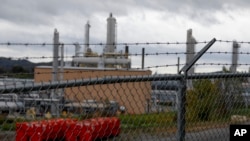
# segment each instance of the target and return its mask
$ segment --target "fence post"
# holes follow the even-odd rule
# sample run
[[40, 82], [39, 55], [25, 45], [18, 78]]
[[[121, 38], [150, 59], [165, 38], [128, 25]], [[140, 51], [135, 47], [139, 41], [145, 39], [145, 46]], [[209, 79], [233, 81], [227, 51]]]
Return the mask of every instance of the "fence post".
[[183, 73], [182, 78], [180, 81], [180, 86], [177, 98], [178, 98], [177, 108], [177, 141], [185, 141], [185, 132], [186, 116], [185, 118], [186, 110], [186, 96], [188, 73], [189, 70], [210, 47], [216, 42], [216, 40], [215, 38], [211, 40], [206, 46], [202, 48], [200, 52], [199, 52], [188, 62], [186, 64], [179, 72], [180, 76], [182, 71]]
[[180, 78], [179, 84], [180, 82], [179, 87], [180, 85], [179, 89], [177, 99], [178, 97], [177, 110], [177, 141], [184, 141], [185, 139], [185, 127], [186, 121], [185, 117], [186, 109], [185, 105], [186, 103], [186, 89], [187, 75], [187, 71], [185, 71], [183, 76], [181, 80]]

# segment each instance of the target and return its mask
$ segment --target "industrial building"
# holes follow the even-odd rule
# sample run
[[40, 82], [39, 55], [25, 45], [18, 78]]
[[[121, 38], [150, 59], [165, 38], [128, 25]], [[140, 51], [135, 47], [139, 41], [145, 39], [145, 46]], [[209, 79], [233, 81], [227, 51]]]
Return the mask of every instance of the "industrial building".
[[[65, 100], [75, 102], [81, 102], [87, 100], [93, 100], [101, 102], [106, 100], [113, 101], [117, 101], [120, 106], [124, 106], [126, 109], [126, 113], [135, 114], [139, 114], [148, 112], [148, 106], [151, 95], [151, 86], [150, 82], [125, 82], [127, 83], [105, 84], [97, 85], [93, 85], [78, 87], [66, 88], [63, 95]], [[137, 70], [112, 69], [112, 68], [101, 69], [95, 68], [73, 67], [64, 67], [64, 75], [63, 79], [68, 80], [85, 79], [87, 80], [106, 77], [114, 77], [119, 76], [123, 77], [126, 76], [130, 77], [146, 75], [151, 75], [151, 71]], [[49, 66], [42, 66], [35, 68], [35, 82], [46, 82], [51, 81], [52, 75], [52, 68]]]
[[[98, 106], [103, 107], [103, 103], [108, 101], [118, 103], [118, 105], [124, 107], [126, 113], [133, 114], [143, 114], [151, 111], [153, 106], [159, 109], [158, 103], [166, 103], [172, 106], [172, 110], [176, 110], [177, 93], [176, 90], [167, 89], [167, 85], [171, 85], [176, 83], [176, 81], [170, 81], [166, 82], [128, 82], [113, 84], [102, 84], [68, 88], [61, 90], [53, 91], [47, 91], [46, 93], [32, 96], [30, 93], [28, 97], [21, 97], [25, 95], [10, 94], [2, 95], [0, 98], [0, 105], [2, 113], [12, 110], [15, 111], [20, 109], [24, 111], [30, 108], [34, 107], [38, 108], [40, 112], [44, 112], [51, 111], [52, 113], [59, 112], [64, 108], [58, 110], [56, 106], [62, 107], [74, 105], [72, 106], [88, 107], [87, 101], [100, 102], [92, 107]], [[81, 79], [85, 80], [102, 78], [107, 77], [135, 77], [145, 75], [151, 75], [151, 71], [142, 69], [140, 70], [131, 68], [131, 60], [129, 57], [129, 47], [124, 45], [124, 50], [117, 51], [117, 22], [112, 13], [111, 12], [107, 20], [107, 39], [102, 53], [97, 53], [91, 49], [89, 38], [91, 24], [88, 21], [85, 26], [85, 42], [83, 48], [77, 43], [75, 43], [75, 53], [70, 66], [66, 66], [64, 60], [63, 61], [64, 51], [63, 45], [59, 40], [59, 32], [55, 30], [53, 39], [54, 43], [53, 50], [53, 66], [40, 66], [35, 68], [34, 73], [34, 82], [43, 82], [67, 80], [74, 80]], [[187, 64], [195, 55], [195, 45], [196, 41], [192, 34], [192, 29], [188, 29], [187, 34], [186, 61]], [[233, 50], [232, 65], [230, 69], [231, 72], [237, 72], [237, 65], [239, 44], [235, 41], [233, 44]], [[192, 75], [195, 71], [193, 66], [188, 73]], [[248, 88], [247, 92], [243, 94], [246, 98], [244, 99], [249, 99]], [[62, 99], [66, 101], [72, 102], [68, 104], [62, 103]], [[192, 81], [188, 81], [188, 84], [192, 84]], [[61, 58], [61, 63], [59, 63], [59, 58]], [[61, 51], [61, 55], [59, 55], [59, 50]], [[246, 100], [246, 105], [249, 105]]]
[[[111, 13], [107, 19], [107, 40], [102, 53], [98, 54], [91, 49], [89, 45], [89, 41], [90, 25], [88, 21], [85, 27], [85, 43], [83, 49], [77, 42], [75, 45], [75, 54], [72, 60], [72, 66], [65, 66], [63, 60], [63, 46], [60, 46], [59, 36], [59, 32], [55, 30], [53, 39], [54, 43], [53, 58], [53, 66], [40, 66], [35, 68], [34, 73], [35, 73], [34, 80], [36, 82], [41, 82], [56, 81], [65, 80], [88, 79], [94, 79], [106, 77], [116, 77], [120, 76], [133, 77], [145, 75], [151, 75], [151, 70], [145, 70], [131, 69], [131, 60], [128, 56], [129, 52], [128, 46], [124, 47], [125, 51], [117, 51], [116, 42], [117, 42], [116, 27], [117, 25], [116, 20]], [[116, 101], [120, 106], [124, 107], [126, 113], [135, 114], [139, 114], [146, 113], [149, 109], [150, 100], [151, 94], [151, 86], [150, 82], [128, 82], [124, 83], [110, 84], [93, 85], [78, 87], [67, 88], [62, 91], [50, 93], [50, 98], [55, 99], [59, 99], [63, 98], [67, 101], [76, 102], [80, 103], [86, 101], [92, 100], [101, 102], [106, 101]], [[60, 65], [58, 60], [59, 56], [59, 49], [60, 47], [62, 57]]]
[[90, 25], [88, 21], [86, 25], [85, 26], [85, 45], [82, 53], [81, 48], [79, 44], [75, 43], [75, 55], [72, 61], [75, 67], [76, 66], [87, 67], [108, 68], [127, 68], [127, 69], [131, 68], [131, 61], [128, 57], [129, 50], [127, 45], [125, 48], [125, 51], [117, 51], [117, 46], [116, 48], [117, 41], [117, 37], [116, 33], [117, 27], [116, 19], [113, 16], [111, 12], [110, 15], [107, 19], [107, 38], [105, 48], [104, 46], [103, 51], [100, 55], [96, 53], [90, 48], [89, 43]]

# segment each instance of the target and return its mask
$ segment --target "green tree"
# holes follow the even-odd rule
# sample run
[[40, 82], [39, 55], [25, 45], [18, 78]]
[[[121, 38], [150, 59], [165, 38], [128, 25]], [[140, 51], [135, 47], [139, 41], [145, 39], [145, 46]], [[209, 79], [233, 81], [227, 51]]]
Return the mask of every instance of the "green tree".
[[219, 103], [217, 100], [219, 97], [219, 91], [216, 82], [212, 82], [211, 80], [207, 79], [201, 79], [203, 80], [199, 80], [193, 81], [193, 89], [187, 91], [187, 119], [193, 121], [205, 121], [210, 120], [215, 116], [216, 112], [221, 105], [219, 105], [223, 103]]
[[23, 66], [15, 65], [17, 66], [13, 66], [11, 70], [11, 74], [12, 73], [14, 74], [9, 75], [10, 77], [27, 79], [28, 78], [33, 78], [34, 77], [32, 73], [28, 73], [30, 72], [22, 67]]
[[11, 70], [12, 73], [22, 73], [27, 72], [22, 66], [16, 65], [17, 66], [13, 66]]
[[[242, 108], [244, 105], [244, 101], [242, 96], [242, 92], [244, 91], [242, 84], [243, 83], [248, 81], [246, 77], [240, 77], [238, 78], [226, 78], [218, 79], [218, 83], [220, 87], [221, 97], [222, 97], [220, 100], [225, 103], [226, 106], [228, 111], [229, 111], [236, 108]], [[224, 73], [230, 73], [230, 70], [223, 66], [222, 71]]]
[[6, 72], [4, 68], [0, 67], [0, 74], [6, 73]]

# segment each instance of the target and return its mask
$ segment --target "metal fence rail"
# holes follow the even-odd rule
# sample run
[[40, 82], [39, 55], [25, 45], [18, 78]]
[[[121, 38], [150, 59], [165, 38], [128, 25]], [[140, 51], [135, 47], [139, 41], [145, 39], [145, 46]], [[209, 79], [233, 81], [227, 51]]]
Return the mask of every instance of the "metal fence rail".
[[[8, 93], [12, 93], [23, 92], [28, 91], [26, 92], [42, 90], [55, 89], [65, 88], [81, 86], [95, 85], [102, 84], [113, 84], [118, 83], [135, 82], [154, 81], [164, 81], [169, 80], [167, 81], [173, 80], [177, 80], [181, 79], [181, 75], [163, 75], [149, 76], [145, 75], [147, 76], [129, 76], [111, 77], [109, 76], [101, 78], [95, 78], [83, 79], [71, 80], [47, 82], [30, 83], [26, 83], [26, 82], [18, 84], [8, 85], [1, 85], [0, 88], [0, 92], [1, 94]], [[175, 86], [171, 86], [170, 88], [174, 87]]]

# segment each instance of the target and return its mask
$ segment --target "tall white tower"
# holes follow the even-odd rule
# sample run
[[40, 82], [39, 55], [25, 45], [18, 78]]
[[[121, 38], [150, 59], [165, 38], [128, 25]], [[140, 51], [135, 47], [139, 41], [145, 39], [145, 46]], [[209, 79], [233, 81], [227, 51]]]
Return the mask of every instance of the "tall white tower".
[[116, 26], [117, 22], [116, 24], [116, 20], [112, 15], [112, 13], [110, 13], [110, 15], [107, 19], [107, 37], [106, 44], [107, 44], [104, 49], [104, 53], [114, 53], [116, 50], [116, 33], [117, 31]]
[[52, 69], [53, 73], [52, 77], [52, 81], [57, 81], [58, 79], [58, 66], [59, 50], [59, 31], [58, 33], [57, 29], [54, 30], [53, 43], [53, 61], [52, 65], [53, 65]]
[[89, 38], [90, 30], [90, 26], [89, 21], [88, 21], [85, 26], [85, 40], [84, 53], [86, 54], [89, 48]]
[[235, 41], [234, 40], [232, 47], [233, 48], [232, 51], [233, 51], [232, 58], [232, 63], [230, 68], [230, 72], [235, 73], [237, 72], [238, 58], [238, 51], [240, 47], [240, 45]]
[[[194, 58], [195, 54], [195, 44], [196, 40], [195, 39], [192, 35], [192, 29], [188, 29], [190, 30], [187, 30], [187, 38], [186, 53], [186, 63], [188, 63]], [[194, 67], [191, 67], [189, 71], [188, 70], [188, 74], [193, 74], [194, 72]]]

